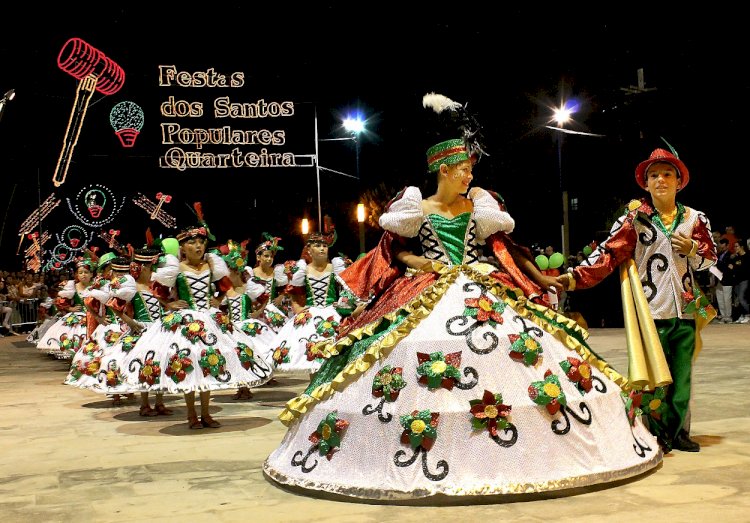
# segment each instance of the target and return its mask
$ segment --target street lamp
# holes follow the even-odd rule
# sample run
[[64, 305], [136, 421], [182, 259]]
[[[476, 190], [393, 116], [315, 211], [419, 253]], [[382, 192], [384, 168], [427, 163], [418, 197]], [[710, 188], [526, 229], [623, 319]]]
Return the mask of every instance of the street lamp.
[[[317, 107], [315, 107], [314, 112], [315, 153], [312, 155], [298, 155], [304, 157], [310, 157], [314, 163], [316, 171], [317, 194], [318, 224], [319, 232], [322, 232], [323, 222], [322, 216], [320, 174], [320, 170], [326, 171], [352, 178], [359, 179], [359, 147], [358, 134], [364, 131], [364, 121], [359, 118], [346, 118], [343, 123], [345, 128], [350, 132], [350, 136], [324, 139], [319, 139], [317, 111]], [[352, 175], [322, 166], [319, 161], [319, 142], [328, 141], [344, 141], [346, 140], [353, 140], [356, 145], [357, 176]], [[299, 165], [302, 166], [310, 166], [308, 165]]]
[[364, 203], [359, 203], [357, 206], [357, 219], [359, 226], [359, 232], [360, 254], [365, 252], [365, 234], [364, 224], [366, 216], [365, 213], [365, 207]]
[[0, 119], [1, 121], [4, 111], [5, 107], [7, 103], [15, 98], [15, 89], [9, 89], [3, 96], [0, 100]]
[[550, 123], [555, 122], [556, 126], [548, 125], [544, 127], [556, 131], [558, 171], [560, 189], [562, 196], [563, 223], [561, 232], [562, 236], [562, 247], [565, 263], [567, 263], [570, 254], [569, 241], [569, 204], [568, 193], [565, 187], [563, 175], [562, 160], [562, 148], [563, 134], [569, 134], [601, 137], [605, 135], [570, 130], [563, 126], [572, 120], [572, 116], [575, 112], [578, 106], [568, 106], [567, 102], [561, 102], [560, 106], [554, 109]]

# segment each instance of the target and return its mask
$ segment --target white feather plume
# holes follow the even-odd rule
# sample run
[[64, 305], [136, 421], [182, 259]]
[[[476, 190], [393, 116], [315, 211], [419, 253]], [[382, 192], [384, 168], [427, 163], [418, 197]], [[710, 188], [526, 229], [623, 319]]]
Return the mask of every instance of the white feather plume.
[[423, 108], [430, 108], [437, 113], [440, 113], [445, 110], [457, 110], [463, 106], [459, 103], [454, 101], [443, 95], [432, 92], [423, 96]]

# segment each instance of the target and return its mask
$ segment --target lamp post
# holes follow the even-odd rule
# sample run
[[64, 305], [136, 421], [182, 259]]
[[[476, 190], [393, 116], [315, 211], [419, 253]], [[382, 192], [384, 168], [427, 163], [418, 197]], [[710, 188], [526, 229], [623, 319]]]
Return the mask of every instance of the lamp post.
[[560, 189], [562, 196], [562, 203], [563, 223], [561, 232], [562, 238], [562, 248], [565, 262], [566, 264], [570, 254], [569, 241], [569, 205], [568, 192], [565, 186], [563, 174], [562, 157], [562, 150], [563, 134], [569, 134], [601, 137], [605, 135], [570, 130], [563, 126], [572, 120], [572, 116], [577, 106], [568, 106], [566, 102], [561, 102], [560, 107], [553, 109], [553, 113], [550, 123], [554, 122], [557, 126], [547, 125], [546, 128], [556, 131], [558, 172]]
[[[326, 171], [352, 178], [359, 179], [359, 142], [357, 138], [359, 133], [364, 131], [364, 122], [359, 118], [348, 118], [344, 120], [344, 125], [351, 134], [351, 136], [325, 139], [319, 139], [317, 112], [317, 107], [315, 107], [314, 112], [315, 140], [315, 153], [312, 157], [316, 170], [317, 196], [318, 218], [318, 224], [319, 232], [322, 232], [323, 221], [322, 216], [321, 197], [320, 170]], [[354, 140], [356, 147], [356, 160], [357, 176], [353, 176], [349, 174], [322, 166], [319, 161], [319, 142], [326, 141], [344, 141], [346, 140]]]
[[[567, 263], [568, 257], [570, 253], [569, 244], [569, 207], [568, 194], [563, 181], [562, 154], [562, 148], [563, 132], [558, 132], [556, 137], [557, 139], [557, 154], [559, 183], [562, 199], [563, 222], [562, 229], [562, 247], [564, 259], [564, 263]], [[573, 112], [571, 108], [567, 108], [563, 102], [560, 107], [555, 109], [553, 115], [553, 119], [557, 124], [557, 129], [562, 129], [565, 123], [569, 121]]]
[[366, 216], [365, 215], [365, 206], [362, 202], [357, 205], [357, 219], [359, 226], [359, 234], [360, 254], [365, 252], [365, 234], [364, 224]]

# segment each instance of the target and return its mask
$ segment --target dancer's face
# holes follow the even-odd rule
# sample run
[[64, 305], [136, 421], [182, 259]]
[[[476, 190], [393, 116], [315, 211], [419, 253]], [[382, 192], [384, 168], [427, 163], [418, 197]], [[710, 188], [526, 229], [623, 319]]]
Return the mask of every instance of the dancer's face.
[[273, 251], [265, 250], [260, 253], [259, 259], [259, 265], [265, 269], [269, 267], [273, 264], [274, 260], [274, 255]]
[[85, 266], [77, 267], [76, 275], [79, 282], [86, 284], [91, 281], [93, 275], [91, 271]]
[[205, 238], [197, 236], [186, 240], [181, 244], [180, 248], [186, 260], [191, 263], [200, 261], [204, 257], [207, 241]]

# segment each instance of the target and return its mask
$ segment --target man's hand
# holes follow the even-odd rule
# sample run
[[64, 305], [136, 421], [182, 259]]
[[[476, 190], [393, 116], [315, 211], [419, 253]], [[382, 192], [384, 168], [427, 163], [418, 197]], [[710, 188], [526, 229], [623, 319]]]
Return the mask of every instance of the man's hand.
[[694, 245], [694, 241], [690, 238], [682, 234], [673, 234], [671, 237], [671, 245], [673, 250], [678, 253], [686, 256], [690, 254], [692, 250]]

